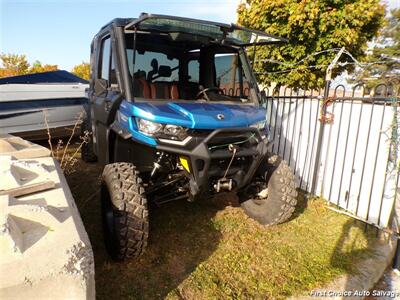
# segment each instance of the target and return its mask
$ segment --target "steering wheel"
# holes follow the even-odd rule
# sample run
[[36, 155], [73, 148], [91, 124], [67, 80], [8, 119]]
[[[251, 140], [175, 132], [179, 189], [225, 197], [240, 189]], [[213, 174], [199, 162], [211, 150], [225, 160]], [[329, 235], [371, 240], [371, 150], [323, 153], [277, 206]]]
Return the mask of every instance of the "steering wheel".
[[196, 99], [199, 99], [201, 95], [205, 96], [202, 98], [210, 102], [209, 96], [208, 98], [207, 92], [211, 91], [215, 91], [221, 93], [219, 94], [224, 94], [224, 90], [218, 87], [210, 87], [208, 88], [203, 89], [196, 95]]

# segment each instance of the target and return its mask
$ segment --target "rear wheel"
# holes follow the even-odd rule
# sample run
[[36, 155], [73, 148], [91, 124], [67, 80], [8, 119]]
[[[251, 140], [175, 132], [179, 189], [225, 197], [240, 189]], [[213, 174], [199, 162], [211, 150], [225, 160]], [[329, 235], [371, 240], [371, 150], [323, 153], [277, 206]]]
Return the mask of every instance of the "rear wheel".
[[138, 256], [142, 254], [146, 248], [149, 231], [149, 225], [147, 201], [141, 179], [138, 172], [132, 163], [114, 163], [105, 166], [102, 177], [101, 194], [103, 224], [106, 247], [112, 258], [119, 261]]
[[276, 155], [273, 155], [268, 159], [267, 166], [262, 166], [265, 171], [265, 175], [262, 177], [264, 182], [260, 182], [256, 193], [244, 194], [240, 195], [241, 201], [241, 206], [247, 215], [264, 225], [273, 225], [285, 222], [290, 218], [294, 211], [297, 203], [297, 194], [295, 182], [293, 174], [287, 163]]
[[85, 139], [85, 141], [82, 145], [81, 150], [81, 157], [83, 161], [88, 162], [95, 162], [97, 161], [97, 157], [94, 152], [93, 149], [93, 141], [92, 132], [90, 124], [90, 121], [87, 116], [83, 121], [81, 125], [81, 137]]

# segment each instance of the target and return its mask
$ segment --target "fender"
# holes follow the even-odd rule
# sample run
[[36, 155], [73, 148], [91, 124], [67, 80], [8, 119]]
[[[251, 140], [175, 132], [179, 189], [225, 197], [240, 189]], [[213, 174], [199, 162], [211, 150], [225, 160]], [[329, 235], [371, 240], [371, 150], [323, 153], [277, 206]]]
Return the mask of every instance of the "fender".
[[107, 139], [106, 159], [106, 163], [108, 164], [114, 162], [114, 155], [115, 139], [118, 137], [123, 138], [121, 139], [126, 140], [131, 139], [132, 135], [126, 128], [124, 128], [116, 119], [110, 126], [107, 130], [107, 134], [106, 141]]
[[124, 139], [128, 139], [132, 137], [132, 135], [127, 129], [122, 126], [121, 125], [116, 119], [112, 124], [111, 123], [110, 129], [122, 138]]

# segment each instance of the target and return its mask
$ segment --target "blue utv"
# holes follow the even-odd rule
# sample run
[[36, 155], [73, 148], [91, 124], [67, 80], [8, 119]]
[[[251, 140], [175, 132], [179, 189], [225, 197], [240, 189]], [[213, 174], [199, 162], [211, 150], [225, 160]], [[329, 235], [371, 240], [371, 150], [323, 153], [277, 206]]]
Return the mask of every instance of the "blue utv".
[[82, 128], [92, 133], [92, 141], [84, 145], [81, 158], [86, 161], [96, 160], [105, 165], [102, 177], [101, 198], [106, 246], [114, 259], [121, 260], [140, 255], [146, 249], [149, 232], [149, 201], [159, 205], [166, 202], [182, 199], [197, 201], [218, 193], [233, 192], [237, 194], [241, 205], [247, 215], [265, 225], [278, 224], [289, 219], [295, 209], [297, 193], [293, 175], [286, 162], [268, 151], [269, 146], [266, 122], [265, 95], [259, 89], [247, 55], [257, 46], [281, 43], [283, 39], [238, 26], [164, 15], [141, 14], [137, 19], [115, 19], [103, 27], [94, 38], [91, 47], [91, 75], [87, 116]]

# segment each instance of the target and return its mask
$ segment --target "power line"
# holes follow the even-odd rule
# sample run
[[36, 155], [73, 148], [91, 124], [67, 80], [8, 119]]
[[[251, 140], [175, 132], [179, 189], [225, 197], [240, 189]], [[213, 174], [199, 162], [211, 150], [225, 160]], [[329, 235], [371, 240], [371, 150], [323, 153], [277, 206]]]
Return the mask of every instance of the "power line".
[[259, 60], [257, 61], [266, 62], [270, 62], [285, 66], [292, 67], [297, 65], [306, 60], [307, 60], [313, 56], [315, 56], [323, 53], [332, 52], [336, 52], [340, 51], [340, 48], [331, 48], [324, 50], [315, 52], [307, 56], [299, 61], [295, 63], [288, 63], [275, 60], [271, 59], [265, 59]]
[[308, 66], [297, 68], [290, 69], [284, 70], [275, 71], [259, 72], [254, 73], [257, 74], [269, 74], [274, 73], [272, 74], [279, 73], [288, 73], [294, 71], [300, 70], [315, 69], [329, 66], [326, 64], [324, 65], [318, 65]]

